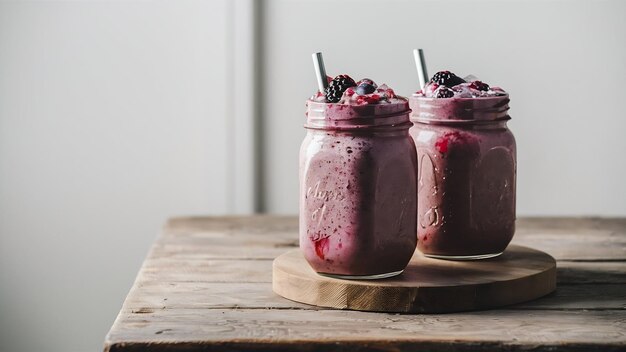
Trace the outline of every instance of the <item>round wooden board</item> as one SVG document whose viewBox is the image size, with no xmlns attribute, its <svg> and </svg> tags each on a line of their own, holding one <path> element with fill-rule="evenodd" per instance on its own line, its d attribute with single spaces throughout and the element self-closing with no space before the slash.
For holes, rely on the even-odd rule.
<svg viewBox="0 0 626 352">
<path fill-rule="evenodd" d="M 427 258 L 417 251 L 402 275 L 392 278 L 380 280 L 362 280 L 358 281 L 337 279 L 319 275 L 312 270 L 298 249 L 292 250 L 276 258 L 273 263 L 273 288 L 274 292 L 290 300 L 323 307 L 369 311 L 409 313 L 437 313 L 487 309 L 528 301 L 546 295 L 556 289 L 556 262 L 551 256 L 543 252 L 522 246 L 510 245 L 502 255 L 496 258 L 474 261 L 451 261 Z"/>
</svg>

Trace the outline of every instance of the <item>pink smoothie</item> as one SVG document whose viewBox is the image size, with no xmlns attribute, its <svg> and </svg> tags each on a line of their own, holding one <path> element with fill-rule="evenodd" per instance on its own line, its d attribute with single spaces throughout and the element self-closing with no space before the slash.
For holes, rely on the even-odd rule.
<svg viewBox="0 0 626 352">
<path fill-rule="evenodd" d="M 418 226 L 419 248 L 424 254 L 437 257 L 475 259 L 490 257 L 502 253 L 512 239 L 515 229 L 516 150 L 515 139 L 505 123 L 510 119 L 508 113 L 509 96 L 498 88 L 477 89 L 468 82 L 452 86 L 453 96 L 445 97 L 437 93 L 441 86 L 433 88 L 431 84 L 410 98 L 414 126 L 410 132 L 415 141 L 418 155 Z"/>
<path fill-rule="evenodd" d="M 352 278 L 368 278 L 387 277 L 401 273 L 406 266 L 416 247 L 416 157 L 414 144 L 407 132 L 410 126 L 408 102 L 404 98 L 394 97 L 392 90 L 390 95 L 381 94 L 378 98 L 351 96 L 338 103 L 325 103 L 318 95 L 307 102 L 307 134 L 300 149 L 300 247 L 306 259 L 315 271 L 319 273 Z"/>
</svg>

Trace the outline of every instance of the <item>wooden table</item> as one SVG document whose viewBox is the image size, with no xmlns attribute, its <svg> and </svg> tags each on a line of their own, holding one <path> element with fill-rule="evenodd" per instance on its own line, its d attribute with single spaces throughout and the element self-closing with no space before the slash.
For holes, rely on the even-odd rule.
<svg viewBox="0 0 626 352">
<path fill-rule="evenodd" d="M 406 315 L 323 309 L 289 301 L 274 294 L 271 287 L 272 259 L 298 244 L 296 217 L 256 216 L 252 217 L 197 217 L 171 219 L 151 250 L 105 342 L 104 351 L 260 351 L 410 351 L 626 351 L 626 219 L 570 218 L 519 218 L 514 242 L 548 252 L 558 260 L 558 287 L 556 292 L 538 300 L 497 310 L 437 315 Z"/>
</svg>

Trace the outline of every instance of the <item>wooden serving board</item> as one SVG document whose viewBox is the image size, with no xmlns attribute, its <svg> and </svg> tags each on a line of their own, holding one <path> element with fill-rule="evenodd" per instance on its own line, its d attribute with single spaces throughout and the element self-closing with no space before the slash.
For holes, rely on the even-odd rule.
<svg viewBox="0 0 626 352">
<path fill-rule="evenodd" d="M 353 310 L 406 313 L 438 313 L 477 310 L 499 307 L 531 300 L 546 295 L 556 289 L 556 261 L 551 256 L 538 250 L 511 244 L 501 256 L 489 259 L 473 261 L 452 261 L 428 258 L 417 251 L 402 275 L 393 278 L 378 280 L 364 280 L 358 281 L 337 279 L 319 275 L 312 270 L 298 249 L 291 250 L 277 257 L 273 263 L 273 292 L 291 300 L 317 306 Z"/>
</svg>

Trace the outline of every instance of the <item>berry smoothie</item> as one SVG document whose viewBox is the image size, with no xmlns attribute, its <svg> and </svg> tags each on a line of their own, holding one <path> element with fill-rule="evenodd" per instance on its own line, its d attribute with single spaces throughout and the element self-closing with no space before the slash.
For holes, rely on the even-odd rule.
<svg viewBox="0 0 626 352">
<path fill-rule="evenodd" d="M 448 71 L 437 72 L 425 87 L 410 98 L 412 111 L 411 120 L 415 123 L 410 132 L 416 144 L 418 156 L 418 248 L 427 256 L 454 259 L 477 259 L 493 257 L 502 253 L 512 239 L 515 229 L 516 148 L 514 136 L 507 127 L 509 96 L 503 90 L 476 80 L 467 81 Z"/>
<path fill-rule="evenodd" d="M 341 278 L 370 279 L 388 277 L 400 274 L 408 263 L 416 247 L 416 154 L 414 144 L 408 133 L 410 126 L 408 100 L 396 96 L 392 90 L 384 85 L 378 87 L 373 81 L 365 79 L 357 83 L 344 74 L 333 79 L 324 93 L 319 93 L 307 101 L 307 134 L 300 149 L 300 247 L 307 261 L 316 272 Z"/>
</svg>

